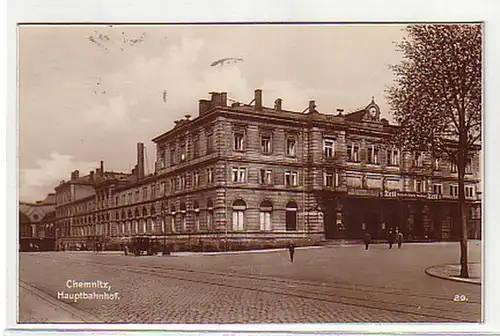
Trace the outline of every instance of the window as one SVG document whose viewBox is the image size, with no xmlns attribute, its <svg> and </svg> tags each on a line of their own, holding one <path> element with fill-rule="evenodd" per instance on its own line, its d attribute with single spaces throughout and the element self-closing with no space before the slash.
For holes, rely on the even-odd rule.
<svg viewBox="0 0 500 336">
<path fill-rule="evenodd" d="M 415 183 L 415 192 L 420 193 L 424 192 L 423 191 L 423 182 L 420 180 L 416 180 Z"/>
<path fill-rule="evenodd" d="M 234 140 L 234 150 L 237 151 L 243 151 L 244 149 L 244 133 L 240 131 L 234 132 L 234 136 L 233 134 Z"/>
<path fill-rule="evenodd" d="M 468 158 L 467 161 L 465 168 L 465 173 L 468 174 L 472 174 L 472 158 Z"/>
<path fill-rule="evenodd" d="M 156 198 L 155 187 L 155 185 L 151 185 L 151 198 L 154 199 Z"/>
<path fill-rule="evenodd" d="M 272 170 L 261 169 L 260 172 L 260 183 L 263 184 L 272 184 Z"/>
<path fill-rule="evenodd" d="M 297 204 L 293 201 L 291 201 L 287 203 L 285 210 L 286 210 L 286 214 L 285 221 L 286 231 L 296 231 L 297 229 L 297 214 L 298 208 Z"/>
<path fill-rule="evenodd" d="M 193 142 L 193 157 L 195 158 L 199 157 L 199 146 L 200 148 L 199 142 L 200 144 L 199 138 L 195 138 Z"/>
<path fill-rule="evenodd" d="M 246 167 L 233 167 L 232 170 L 232 181 L 235 182 L 246 182 Z"/>
<path fill-rule="evenodd" d="M 160 149 L 161 153 L 160 151 L 159 164 L 159 168 L 164 168 L 165 166 L 166 161 L 165 154 L 165 153 Z"/>
<path fill-rule="evenodd" d="M 376 145 L 371 145 L 368 149 L 368 163 L 373 164 L 377 164 L 379 163 L 378 158 L 378 151 L 379 151 L 377 147 L 374 146 Z"/>
<path fill-rule="evenodd" d="M 286 142 L 286 155 L 289 156 L 296 156 L 296 138 L 293 136 L 288 136 Z"/>
<path fill-rule="evenodd" d="M 450 196 L 457 197 L 458 195 L 458 186 L 456 185 L 450 185 Z"/>
<path fill-rule="evenodd" d="M 186 175 L 184 174 L 180 176 L 180 190 L 184 190 L 186 187 Z"/>
<path fill-rule="evenodd" d="M 440 159 L 439 157 L 435 157 L 434 159 L 433 168 L 435 171 L 439 171 L 440 169 Z"/>
<path fill-rule="evenodd" d="M 212 230 L 213 228 L 213 202 L 210 200 L 208 200 L 207 203 L 207 213 L 206 224 L 207 230 Z"/>
<path fill-rule="evenodd" d="M 213 152 L 214 150 L 214 136 L 212 132 L 208 132 L 207 135 L 207 154 L 209 154 Z"/>
<path fill-rule="evenodd" d="M 194 187 L 198 187 L 200 183 L 199 177 L 199 173 L 200 172 L 196 171 L 194 172 L 193 173 L 193 185 Z"/>
<path fill-rule="evenodd" d="M 176 232 L 175 220 L 176 212 L 175 206 L 172 205 L 171 207 L 170 216 L 170 224 L 171 230 L 172 232 Z"/>
<path fill-rule="evenodd" d="M 214 179 L 213 173 L 213 169 L 214 168 L 210 167 L 206 169 L 207 177 L 207 184 L 209 184 L 213 183 Z"/>
<path fill-rule="evenodd" d="M 324 157 L 328 159 L 330 159 L 334 157 L 334 144 L 335 144 L 333 139 L 324 139 L 323 147 L 324 149 Z"/>
<path fill-rule="evenodd" d="M 174 166 L 176 162 L 175 157 L 175 150 L 173 147 L 170 151 L 170 163 L 171 167 L 173 164 Z"/>
<path fill-rule="evenodd" d="M 451 167 L 450 168 L 452 173 L 456 173 L 457 171 L 457 165 L 456 163 L 452 161 L 450 164 L 451 164 Z"/>
<path fill-rule="evenodd" d="M 474 197 L 474 186 L 465 186 L 465 197 L 469 197 L 470 198 Z"/>
<path fill-rule="evenodd" d="M 285 171 L 285 185 L 288 186 L 297 186 L 298 184 L 298 173 L 294 171 Z"/>
<path fill-rule="evenodd" d="M 234 231 L 240 231 L 244 230 L 244 219 L 246 207 L 246 203 L 242 200 L 237 200 L 233 202 L 232 212 L 233 216 L 232 222 Z"/>
<path fill-rule="evenodd" d="M 359 162 L 359 146 L 356 144 L 351 144 L 351 145 L 347 147 L 347 152 L 348 160 L 352 162 Z"/>
<path fill-rule="evenodd" d="M 135 195 L 135 201 L 138 202 L 140 198 L 140 191 L 138 190 L 136 190 Z"/>
<path fill-rule="evenodd" d="M 179 158 L 180 156 L 180 162 L 184 162 L 187 158 L 186 155 L 186 144 L 185 142 L 180 145 L 179 154 L 180 152 Z"/>
<path fill-rule="evenodd" d="M 414 167 L 422 167 L 423 165 L 423 154 L 420 152 L 418 151 L 414 153 Z"/>
<path fill-rule="evenodd" d="M 271 134 L 265 133 L 261 135 L 261 152 L 265 154 L 270 154 L 272 151 L 272 141 Z"/>
<path fill-rule="evenodd" d="M 260 230 L 263 231 L 271 231 L 272 229 L 272 212 L 273 208 L 272 207 L 272 203 L 268 200 L 264 200 L 260 205 Z"/>
<path fill-rule="evenodd" d="M 440 184 L 434 184 L 433 187 L 433 194 L 437 194 L 441 195 L 442 193 L 442 185 Z"/>
<path fill-rule="evenodd" d="M 160 184 L 160 196 L 164 196 L 166 191 L 166 182 L 164 181 L 163 180 Z"/>
<path fill-rule="evenodd" d="M 199 205 L 200 204 L 196 201 L 193 202 L 194 220 L 194 228 L 196 232 L 199 232 L 200 230 L 200 226 Z"/>
<path fill-rule="evenodd" d="M 147 187 L 143 187 L 142 192 L 143 193 L 142 198 L 143 200 L 147 200 L 148 196 L 148 189 Z"/>
<path fill-rule="evenodd" d="M 324 174 L 324 185 L 328 187 L 333 187 L 334 185 L 334 178 L 333 173 L 328 172 Z"/>
</svg>

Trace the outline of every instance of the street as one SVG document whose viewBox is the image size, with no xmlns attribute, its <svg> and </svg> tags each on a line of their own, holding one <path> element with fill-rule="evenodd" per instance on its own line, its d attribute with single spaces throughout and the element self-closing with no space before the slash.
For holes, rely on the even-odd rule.
<svg viewBox="0 0 500 336">
<path fill-rule="evenodd" d="M 405 244 L 402 249 L 389 249 L 386 244 L 372 245 L 368 251 L 359 245 L 296 249 L 293 264 L 289 260 L 288 251 L 283 250 L 266 252 L 219 255 L 187 254 L 183 255 L 134 257 L 115 253 L 62 252 L 20 253 L 20 281 L 102 322 L 123 323 L 299 323 L 344 322 L 479 322 L 481 318 L 481 286 L 431 277 L 424 270 L 431 266 L 455 263 L 459 262 L 459 243 L 430 243 L 425 244 Z M 20 308 L 20 322 L 36 322 L 36 301 L 22 300 Z M 480 263 L 481 247 L 479 241 L 469 241 L 469 262 Z M 459 301 L 453 299 L 458 295 L 466 299 Z M 76 301 L 73 294 L 83 292 Z"/>
</svg>

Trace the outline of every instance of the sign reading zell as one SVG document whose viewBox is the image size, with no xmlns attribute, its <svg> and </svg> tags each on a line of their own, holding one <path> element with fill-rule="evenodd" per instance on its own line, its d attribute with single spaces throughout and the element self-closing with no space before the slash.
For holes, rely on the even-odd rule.
<svg viewBox="0 0 500 336">
<path fill-rule="evenodd" d="M 421 193 L 410 192 L 392 191 L 385 191 L 382 193 L 382 197 L 387 198 L 414 198 L 421 199 L 436 200 L 441 199 L 441 194 Z"/>
</svg>

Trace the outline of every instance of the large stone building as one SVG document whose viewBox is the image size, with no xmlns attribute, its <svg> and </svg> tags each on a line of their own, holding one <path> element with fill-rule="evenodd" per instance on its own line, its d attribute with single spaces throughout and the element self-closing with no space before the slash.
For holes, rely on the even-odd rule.
<svg viewBox="0 0 500 336">
<path fill-rule="evenodd" d="M 228 106 L 226 93 L 212 92 L 210 100 L 200 100 L 198 116 L 192 119 L 189 115 L 175 123 L 175 127 L 152 140 L 156 146 L 156 162 L 154 174 L 144 175 L 144 145 L 138 144 L 137 165 L 131 173 L 105 172 L 102 162 L 100 169 L 83 177 L 76 171 L 71 174 L 71 179 L 56 187 L 58 235 L 58 246 L 93 244 L 98 241 L 114 247 L 127 243 L 132 236 L 145 235 L 181 249 L 213 246 L 218 249 L 259 245 L 264 246 L 282 245 L 289 241 L 307 243 L 328 239 L 359 239 L 367 229 L 374 238 L 385 238 L 389 229 L 399 228 L 408 239 L 459 239 L 460 229 L 456 223 L 458 190 L 456 166 L 444 159 L 420 152 L 402 152 L 388 141 L 398 128 L 380 117 L 380 107 L 372 100 L 365 108 L 346 114 L 339 110 L 336 115 L 319 113 L 313 100 L 303 113 L 282 110 L 282 100 L 277 99 L 273 108 L 263 107 L 261 90 L 256 90 L 253 102 L 247 105 L 236 103 Z M 466 177 L 466 194 L 469 212 L 469 238 L 479 238 L 481 231 L 479 151 L 469 158 Z"/>
</svg>

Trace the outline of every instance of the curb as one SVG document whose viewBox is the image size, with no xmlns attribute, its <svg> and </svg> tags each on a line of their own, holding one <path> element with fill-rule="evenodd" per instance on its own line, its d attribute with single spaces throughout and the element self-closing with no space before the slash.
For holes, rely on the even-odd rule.
<svg viewBox="0 0 500 336">
<path fill-rule="evenodd" d="M 75 323 L 103 323 L 98 318 L 90 314 L 78 309 L 58 300 L 50 295 L 25 282 L 19 280 L 19 287 L 23 289 L 38 297 L 44 301 L 48 304 L 53 306 L 56 308 L 64 311 L 75 317 L 76 322 L 65 322 L 70 324 Z M 49 322 L 52 323 L 61 323 L 59 322 Z"/>
<path fill-rule="evenodd" d="M 464 278 L 449 276 L 442 275 L 438 274 L 432 272 L 431 269 L 439 267 L 446 266 L 447 265 L 443 265 L 441 266 L 431 266 L 425 269 L 425 273 L 430 276 L 433 277 L 446 280 L 471 284 L 480 286 L 482 285 L 481 280 L 468 279 Z"/>
</svg>

